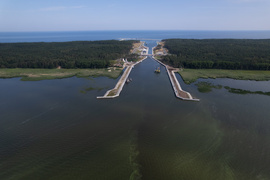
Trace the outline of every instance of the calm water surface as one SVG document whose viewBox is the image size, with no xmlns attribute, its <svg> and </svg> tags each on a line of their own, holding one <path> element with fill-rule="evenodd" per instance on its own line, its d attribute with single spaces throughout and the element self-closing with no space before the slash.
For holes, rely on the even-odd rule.
<svg viewBox="0 0 270 180">
<path fill-rule="evenodd" d="M 148 39 L 157 39 L 157 40 L 173 38 L 196 39 L 228 38 L 245 39 L 270 39 L 270 31 L 195 31 L 173 30 L 162 30 L 150 31 L 152 30 L 145 31 L 91 31 L 51 32 L 0 32 L 0 42 L 54 42 L 77 41 L 100 40 L 116 39 L 118 40 L 123 38 L 132 39 L 141 39 L 139 40 Z"/>
<path fill-rule="evenodd" d="M 178 179 L 197 180 L 217 180 L 232 179 L 239 180 L 270 179 L 270 96 L 260 95 L 242 95 L 229 93 L 226 89 L 214 89 L 209 93 L 200 93 L 194 84 L 185 85 L 179 75 L 177 76 L 183 88 L 202 101 L 198 102 L 186 102 L 175 98 L 174 94 L 164 67 L 161 67 L 161 74 L 155 74 L 154 70 L 158 65 L 153 59 L 149 58 L 134 68 L 130 75 L 133 81 L 125 86 L 119 98 L 108 100 L 99 100 L 95 98 L 101 95 L 114 86 L 117 80 L 104 77 L 94 78 L 70 78 L 58 80 L 46 80 L 34 82 L 22 82 L 19 78 L 7 79 L 0 79 L 0 175 L 0 179 L 107 179 L 126 180 L 141 174 L 141 179 L 150 180 Z M 249 90 L 269 91 L 269 82 L 243 81 L 238 81 L 226 79 L 198 80 L 238 88 L 239 84 Z M 80 93 L 90 87 L 100 89 Z M 155 45 L 155 41 L 148 41 L 150 47 Z"/>
</svg>

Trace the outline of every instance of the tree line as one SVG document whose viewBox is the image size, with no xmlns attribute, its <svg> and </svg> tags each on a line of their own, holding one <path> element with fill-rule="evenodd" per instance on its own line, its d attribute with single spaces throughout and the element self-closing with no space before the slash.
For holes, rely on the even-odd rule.
<svg viewBox="0 0 270 180">
<path fill-rule="evenodd" d="M 42 42 L 38 43 L 0 43 L 0 68 L 55 68 L 59 66 L 63 68 L 105 68 L 111 65 L 111 61 L 121 58 L 136 58 L 135 55 L 130 54 L 130 51 L 134 42 L 138 42 L 133 40 L 127 41 L 108 40 L 104 41 L 85 41 L 63 42 L 56 42 L 46 43 Z"/>
<path fill-rule="evenodd" d="M 270 39 L 262 39 L 258 40 L 248 39 L 206 39 L 200 40 L 196 39 L 169 39 L 165 40 L 165 46 L 169 51 L 170 55 L 162 57 L 162 61 L 175 67 L 179 67 L 197 69 L 217 69 L 250 70 L 270 70 Z"/>
</svg>

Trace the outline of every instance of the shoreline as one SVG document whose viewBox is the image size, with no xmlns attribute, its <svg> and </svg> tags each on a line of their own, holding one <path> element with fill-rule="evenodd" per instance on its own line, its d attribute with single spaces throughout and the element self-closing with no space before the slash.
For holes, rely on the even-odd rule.
<svg viewBox="0 0 270 180">
<path fill-rule="evenodd" d="M 244 80 L 263 81 L 269 81 L 270 79 L 270 71 L 254 70 L 232 70 L 214 69 L 185 69 L 178 71 L 178 72 L 186 84 L 190 84 L 195 82 L 200 78 L 207 79 L 226 78 L 238 80 Z"/>
<path fill-rule="evenodd" d="M 212 67 L 213 68 L 198 69 L 194 69 L 188 68 L 180 69 L 178 72 L 186 84 L 190 84 L 196 81 L 200 78 L 206 79 L 209 78 L 215 79 L 216 78 L 226 78 L 238 80 L 246 80 L 265 81 L 269 81 L 270 79 L 270 70 L 246 70 L 228 69 L 224 69 Z M 160 56 L 162 60 L 162 56 L 166 55 L 165 50 L 162 51 L 164 52 L 159 52 L 158 56 L 155 58 L 159 59 Z M 156 46 L 160 45 L 161 49 L 164 49 L 164 44 L 160 43 Z"/>
<path fill-rule="evenodd" d="M 9 69 L 9 68 L 4 69 L 0 69 L 0 79 L 17 78 L 21 78 L 21 81 L 37 81 L 44 80 L 61 79 L 73 77 L 75 76 L 79 78 L 84 77 L 99 77 L 103 76 L 115 79 L 119 77 L 119 76 L 122 72 L 123 68 L 115 68 L 111 67 L 106 69 L 105 68 L 99 69 L 41 69 L 21 68 L 13 68 Z"/>
<path fill-rule="evenodd" d="M 105 68 L 101 69 L 42 69 L 20 68 L 10 68 L 0 69 L 0 79 L 19 78 L 23 81 L 32 81 L 47 80 L 68 78 L 76 76 L 77 77 L 88 77 L 90 76 L 95 77 L 99 77 L 103 76 L 115 79 L 119 77 L 123 70 L 123 68 L 115 68 L 111 67 L 106 69 Z M 184 69 L 178 71 L 183 80 L 186 84 L 190 84 L 196 82 L 199 78 L 206 79 L 227 78 L 231 79 L 240 80 L 267 81 L 270 81 L 270 71 L 243 70 L 233 70 L 211 69 Z"/>
<path fill-rule="evenodd" d="M 79 78 L 82 77 L 100 77 L 102 76 L 111 78 L 116 79 L 120 76 L 123 71 L 124 67 L 109 67 L 107 68 L 94 69 L 88 68 L 80 68 L 66 69 L 62 68 L 60 69 L 56 68 L 52 69 L 46 68 L 0 68 L 0 79 L 17 78 L 22 78 L 19 80 L 24 81 L 36 81 L 45 80 L 62 79 L 66 78 L 75 77 L 74 76 Z M 144 46 L 144 42 L 140 41 L 139 46 L 138 48 L 132 48 L 131 51 L 133 51 L 142 47 L 147 49 L 148 51 L 148 48 Z M 143 61 L 141 59 L 136 60 L 134 63 Z"/>
</svg>

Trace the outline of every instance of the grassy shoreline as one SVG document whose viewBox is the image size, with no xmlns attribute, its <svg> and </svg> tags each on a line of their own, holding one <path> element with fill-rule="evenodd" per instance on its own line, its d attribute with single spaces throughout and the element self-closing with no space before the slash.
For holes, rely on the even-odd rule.
<svg viewBox="0 0 270 180">
<path fill-rule="evenodd" d="M 190 84 L 196 81 L 197 79 L 202 78 L 206 79 L 209 78 L 215 79 L 216 78 L 227 78 L 241 80 L 251 80 L 262 81 L 266 81 L 270 80 L 270 71 L 265 71 L 245 70 L 228 70 L 210 69 L 183 69 L 178 72 L 181 76 L 186 84 Z"/>
<path fill-rule="evenodd" d="M 78 77 L 87 77 L 91 76 L 94 77 L 105 76 L 111 78 L 117 78 L 121 74 L 122 70 L 121 68 L 117 68 L 99 69 L 26 69 L 20 68 L 10 69 L 6 68 L 8 69 L 0 69 L 0 78 L 9 78 L 22 77 L 21 80 L 24 81 L 37 81 L 41 80 L 60 79 L 67 78 L 75 76 Z"/>
</svg>

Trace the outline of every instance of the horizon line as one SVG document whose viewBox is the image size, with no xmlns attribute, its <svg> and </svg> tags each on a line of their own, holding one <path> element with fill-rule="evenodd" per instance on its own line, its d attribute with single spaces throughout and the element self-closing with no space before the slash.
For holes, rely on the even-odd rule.
<svg viewBox="0 0 270 180">
<path fill-rule="evenodd" d="M 41 32 L 89 32 L 106 31 L 270 31 L 270 30 L 196 30 L 192 29 L 188 30 L 178 29 L 180 30 L 172 29 L 160 30 L 156 29 L 152 30 L 146 29 L 147 30 L 140 29 L 142 30 L 52 30 L 44 31 L 46 30 L 34 31 L 0 31 L 0 33 L 22 33 L 26 32 L 24 33 Z"/>
</svg>

